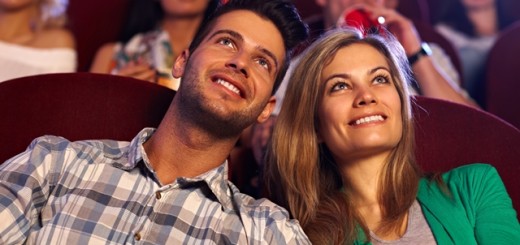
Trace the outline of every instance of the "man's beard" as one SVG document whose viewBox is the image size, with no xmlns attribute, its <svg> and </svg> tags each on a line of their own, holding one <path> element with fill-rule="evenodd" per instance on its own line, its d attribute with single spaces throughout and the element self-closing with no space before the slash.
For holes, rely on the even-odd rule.
<svg viewBox="0 0 520 245">
<path fill-rule="evenodd" d="M 214 136 L 220 138 L 234 138 L 240 135 L 244 129 L 256 122 L 257 118 L 263 110 L 269 98 L 256 105 L 235 111 L 231 111 L 224 107 L 220 106 L 220 102 L 215 103 L 208 98 L 204 97 L 203 90 L 201 83 L 205 82 L 206 77 L 198 77 L 197 71 L 191 69 L 189 61 L 186 67 L 186 72 L 183 77 L 180 87 L 180 100 L 181 106 L 178 107 L 184 118 L 188 118 L 191 122 Z"/>
</svg>

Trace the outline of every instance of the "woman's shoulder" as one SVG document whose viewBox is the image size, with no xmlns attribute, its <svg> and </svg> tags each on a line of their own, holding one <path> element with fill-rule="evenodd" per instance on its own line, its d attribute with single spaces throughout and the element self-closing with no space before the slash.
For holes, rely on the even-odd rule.
<svg viewBox="0 0 520 245">
<path fill-rule="evenodd" d="M 491 164 L 483 163 L 474 163 L 470 164 L 464 165 L 454 168 L 446 173 L 446 175 L 454 175 L 473 176 L 478 176 L 489 173 L 490 172 L 496 172 L 496 169 Z"/>
<path fill-rule="evenodd" d="M 64 28 L 48 28 L 42 30 L 38 32 L 36 36 L 32 46 L 36 48 L 64 48 L 75 49 L 75 39 L 73 34 L 68 30 Z"/>
<path fill-rule="evenodd" d="M 496 168 L 489 164 L 483 163 L 473 163 L 471 164 L 463 165 L 452 169 L 442 174 L 442 179 L 445 185 L 446 184 L 448 188 L 463 189 L 467 189 L 480 188 L 483 183 L 495 183 L 502 182 Z M 430 189 L 434 187 L 442 189 L 439 185 L 432 185 L 432 180 L 428 178 L 424 178 L 422 183 Z"/>
<path fill-rule="evenodd" d="M 471 164 L 463 165 L 452 169 L 449 171 L 443 174 L 443 179 L 448 183 L 454 184 L 459 183 L 481 183 L 487 181 L 492 181 L 500 179 L 499 175 L 495 167 L 490 164 L 484 163 L 473 163 Z"/>
</svg>

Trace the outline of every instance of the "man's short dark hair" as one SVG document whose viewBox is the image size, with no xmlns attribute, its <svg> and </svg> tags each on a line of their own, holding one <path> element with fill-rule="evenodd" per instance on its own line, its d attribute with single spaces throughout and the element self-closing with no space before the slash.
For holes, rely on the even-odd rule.
<svg viewBox="0 0 520 245">
<path fill-rule="evenodd" d="M 238 10 L 247 10 L 255 13 L 260 16 L 269 20 L 275 25 L 281 34 L 284 41 L 285 51 L 286 55 L 284 61 L 275 81 L 272 94 L 275 93 L 284 77 L 289 65 L 292 55 L 292 51 L 297 45 L 308 37 L 308 30 L 307 26 L 301 19 L 301 18 L 292 2 L 288 0 L 230 0 L 222 5 L 209 17 L 196 34 L 189 48 L 190 53 L 193 53 L 198 47 L 202 41 L 209 33 L 216 23 L 216 19 L 224 14 Z"/>
</svg>

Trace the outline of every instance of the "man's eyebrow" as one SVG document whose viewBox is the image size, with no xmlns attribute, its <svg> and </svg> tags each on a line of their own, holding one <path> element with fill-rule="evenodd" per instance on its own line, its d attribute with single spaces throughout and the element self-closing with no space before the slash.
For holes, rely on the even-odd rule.
<svg viewBox="0 0 520 245">
<path fill-rule="evenodd" d="M 226 29 L 222 29 L 224 30 L 219 30 L 213 33 L 210 37 L 211 38 L 221 34 L 225 34 L 229 35 L 235 39 L 241 42 L 245 41 L 244 40 L 243 36 L 239 33 L 235 31 Z M 277 71 L 278 69 L 278 65 L 279 63 L 276 57 L 272 52 L 267 49 L 260 46 L 257 46 L 256 49 L 258 50 L 262 53 L 268 56 L 269 56 L 270 59 L 272 59 L 276 68 Z"/>
<path fill-rule="evenodd" d="M 242 36 L 242 35 L 237 32 L 231 30 L 225 29 L 221 30 L 219 30 L 214 33 L 209 37 L 212 38 L 215 36 L 222 34 L 227 34 L 233 37 L 233 38 L 238 40 L 242 42 L 244 40 Z"/>
</svg>

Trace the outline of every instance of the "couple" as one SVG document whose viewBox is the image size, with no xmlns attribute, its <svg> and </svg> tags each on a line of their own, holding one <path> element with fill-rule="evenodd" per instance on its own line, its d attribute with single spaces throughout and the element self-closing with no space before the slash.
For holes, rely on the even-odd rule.
<svg viewBox="0 0 520 245">
<path fill-rule="evenodd" d="M 492 167 L 481 165 L 469 166 L 441 176 L 438 184 L 422 180 L 408 150 L 413 139 L 406 73 L 409 68 L 403 62 L 404 53 L 395 41 L 373 37 L 363 38 L 354 31 L 338 30 L 325 36 L 308 49 L 294 73 L 273 138 L 267 171 L 268 183 L 282 187 L 273 198 L 289 209 L 292 219 L 285 209 L 265 199 L 255 200 L 239 192 L 227 179 L 227 157 L 243 130 L 254 122 L 263 122 L 269 117 L 275 103 L 274 94 L 286 71 L 293 48 L 307 37 L 307 30 L 290 1 L 280 0 L 230 0 L 216 11 L 195 37 L 190 47 L 177 58 L 171 73 L 183 81 L 167 113 L 157 129 L 144 129 L 130 142 L 99 140 L 71 142 L 59 137 L 47 136 L 36 139 L 25 152 L 0 165 L 0 244 L 65 244 L 70 242 L 84 244 L 292 244 L 328 244 L 375 241 L 372 237 L 391 240 L 399 239 L 412 229 L 434 242 L 485 242 L 489 239 L 518 239 L 518 222 L 504 188 Z M 456 210 L 465 211 L 476 206 L 484 210 L 472 210 L 476 216 L 464 216 L 465 237 L 453 236 L 453 225 L 432 218 L 437 215 L 420 208 L 424 186 L 430 188 L 425 194 L 441 203 L 451 199 L 439 192 L 446 186 Z M 489 182 L 490 188 L 462 192 L 460 183 L 465 177 Z M 473 203 L 474 194 L 495 196 L 484 203 Z M 411 217 L 421 220 L 425 226 L 406 227 Z M 502 204 L 492 210 L 487 207 L 496 203 Z M 390 197 L 395 190 L 405 194 Z M 482 177 L 484 170 L 492 173 Z M 405 172 L 407 179 L 400 180 Z"/>
</svg>

